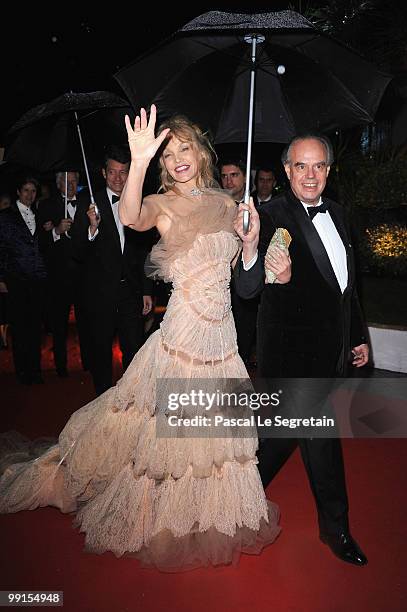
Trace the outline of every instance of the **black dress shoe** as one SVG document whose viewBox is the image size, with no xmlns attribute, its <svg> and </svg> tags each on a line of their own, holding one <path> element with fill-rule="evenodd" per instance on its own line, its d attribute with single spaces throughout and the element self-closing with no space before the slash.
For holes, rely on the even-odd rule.
<svg viewBox="0 0 407 612">
<path fill-rule="evenodd" d="M 320 540 L 329 546 L 331 550 L 337 557 L 346 562 L 361 566 L 365 565 L 369 562 L 357 543 L 348 532 L 344 532 L 337 535 L 328 535 L 320 534 Z"/>
<path fill-rule="evenodd" d="M 57 371 L 57 375 L 62 378 L 66 378 L 68 377 L 68 373 L 66 368 L 59 368 L 55 371 Z"/>
</svg>

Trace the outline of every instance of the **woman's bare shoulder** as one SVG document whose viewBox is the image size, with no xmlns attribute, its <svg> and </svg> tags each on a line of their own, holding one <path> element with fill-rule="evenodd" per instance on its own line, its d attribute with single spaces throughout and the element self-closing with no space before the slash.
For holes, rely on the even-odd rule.
<svg viewBox="0 0 407 612">
<path fill-rule="evenodd" d="M 166 197 L 162 194 L 151 194 L 143 197 L 143 205 L 153 210 L 159 215 L 165 207 L 166 203 Z"/>
</svg>

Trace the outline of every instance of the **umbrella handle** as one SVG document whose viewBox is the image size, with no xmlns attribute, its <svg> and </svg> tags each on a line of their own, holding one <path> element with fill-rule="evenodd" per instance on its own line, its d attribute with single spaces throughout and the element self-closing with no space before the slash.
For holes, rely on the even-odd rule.
<svg viewBox="0 0 407 612">
<path fill-rule="evenodd" d="M 250 213 L 248 210 L 244 210 L 243 213 L 243 234 L 247 234 L 249 230 L 250 222 Z"/>
</svg>

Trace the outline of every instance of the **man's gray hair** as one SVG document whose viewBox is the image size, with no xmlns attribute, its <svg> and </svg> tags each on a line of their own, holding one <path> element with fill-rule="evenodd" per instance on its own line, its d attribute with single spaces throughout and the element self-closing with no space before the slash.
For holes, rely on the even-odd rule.
<svg viewBox="0 0 407 612">
<path fill-rule="evenodd" d="M 292 146 L 298 142 L 306 140 L 317 140 L 325 147 L 326 151 L 326 161 L 328 166 L 331 166 L 334 161 L 334 157 L 333 148 L 331 142 L 328 137 L 318 134 L 310 133 L 305 134 L 297 136 L 293 138 L 289 144 L 285 147 L 281 157 L 281 160 L 284 165 L 291 163 L 291 159 L 290 155 Z"/>
<path fill-rule="evenodd" d="M 65 171 L 59 171 L 61 172 L 57 172 L 55 176 L 56 180 L 56 185 L 61 179 L 65 180 Z M 67 171 L 67 172 L 76 174 L 77 180 L 79 180 L 79 172 L 77 171 Z"/>
</svg>

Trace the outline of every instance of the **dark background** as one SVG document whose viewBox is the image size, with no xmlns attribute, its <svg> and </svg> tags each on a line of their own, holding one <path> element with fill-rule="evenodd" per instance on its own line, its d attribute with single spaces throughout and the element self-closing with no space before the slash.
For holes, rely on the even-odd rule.
<svg viewBox="0 0 407 612">
<path fill-rule="evenodd" d="M 407 0 L 302 0 L 258 2 L 251 7 L 249 2 L 235 4 L 228 2 L 213 5 L 169 3 L 164 7 L 151 1 L 142 3 L 108 3 L 90 7 L 85 4 L 53 4 L 50 10 L 8 6 L 9 16 L 4 16 L 0 31 L 2 53 L 1 80 L 0 147 L 5 145 L 7 131 L 29 109 L 71 90 L 75 92 L 102 90 L 112 91 L 125 98 L 125 94 L 113 77 L 118 70 L 168 37 L 193 18 L 211 10 L 241 12 L 274 11 L 288 9 L 296 10 L 308 17 L 320 10 L 333 28 L 329 32 L 356 49 L 380 68 L 397 76 L 397 87 L 388 88 L 392 95 L 385 95 L 377 116 L 392 120 L 398 113 L 401 103 L 407 103 Z M 277 170 L 281 170 L 279 160 L 281 145 L 254 146 L 254 165 L 270 161 Z M 12 184 L 15 170 L 7 163 L 0 167 L 0 183 Z M 226 157 L 229 152 L 226 146 L 216 148 L 220 157 Z M 355 143 L 360 149 L 360 134 L 356 132 Z M 94 169 L 96 178 L 100 177 L 99 162 Z M 233 145 L 231 153 L 241 155 Z"/>
<path fill-rule="evenodd" d="M 214 6 L 172 3 L 162 9 L 156 2 L 107 3 L 92 9 L 67 3 L 52 4 L 52 10 L 48 11 L 22 8 L 17 14 L 16 10 L 2 23 L 0 38 L 2 47 L 1 80 L 0 146 L 4 144 L 6 132 L 21 115 L 32 107 L 52 99 L 70 90 L 77 91 L 109 90 L 125 97 L 123 92 L 112 76 L 116 71 L 167 37 L 194 17 L 211 10 L 227 10 L 239 12 L 273 11 L 290 8 L 290 2 L 275 2 L 271 1 L 248 6 L 248 2 L 239 4 L 219 3 Z M 302 3 L 297 1 L 292 8 L 305 10 L 307 5 L 319 6 L 327 3 L 315 1 Z"/>
</svg>

